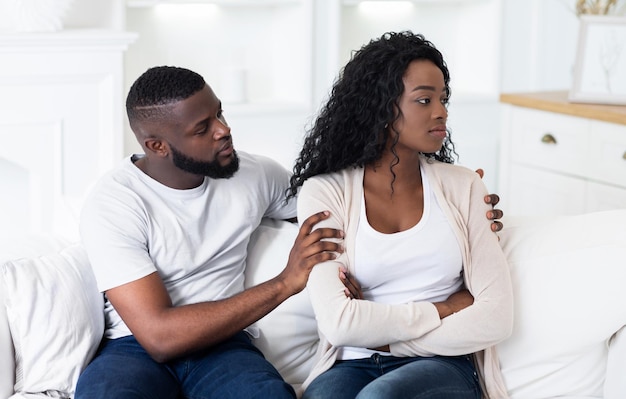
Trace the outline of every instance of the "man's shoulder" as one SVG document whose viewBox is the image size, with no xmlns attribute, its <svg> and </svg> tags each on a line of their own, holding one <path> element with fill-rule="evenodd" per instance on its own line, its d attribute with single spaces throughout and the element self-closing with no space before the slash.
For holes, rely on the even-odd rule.
<svg viewBox="0 0 626 399">
<path fill-rule="evenodd" d="M 101 203 L 116 199 L 123 202 L 128 200 L 127 196 L 137 192 L 138 186 L 138 180 L 135 168 L 130 157 L 126 157 L 114 168 L 104 174 L 95 182 L 86 199 L 86 203 L 96 202 Z"/>
<path fill-rule="evenodd" d="M 235 175 L 235 176 L 239 175 L 240 178 L 253 179 L 256 181 L 268 181 L 277 180 L 282 181 L 290 176 L 289 171 L 283 166 L 276 161 L 266 156 L 258 154 L 252 154 L 247 152 L 238 151 L 238 155 L 240 164 L 239 170 Z"/>
<path fill-rule="evenodd" d="M 273 159 L 267 156 L 238 150 L 237 152 L 240 162 L 240 166 L 246 166 L 256 170 L 258 172 L 262 172 L 267 169 L 278 168 L 278 169 L 287 170 L 283 166 Z"/>
</svg>

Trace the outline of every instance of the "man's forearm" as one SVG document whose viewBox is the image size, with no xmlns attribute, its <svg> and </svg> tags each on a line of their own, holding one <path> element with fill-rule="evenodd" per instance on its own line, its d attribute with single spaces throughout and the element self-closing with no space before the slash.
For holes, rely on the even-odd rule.
<svg viewBox="0 0 626 399">
<path fill-rule="evenodd" d="M 193 352 L 213 346 L 227 339 L 263 317 L 275 308 L 292 294 L 279 278 L 275 278 L 264 283 L 246 290 L 230 298 L 175 307 L 171 306 L 162 309 L 143 321 L 140 325 L 134 324 L 131 330 L 140 343 L 157 362 L 165 362 Z"/>
</svg>

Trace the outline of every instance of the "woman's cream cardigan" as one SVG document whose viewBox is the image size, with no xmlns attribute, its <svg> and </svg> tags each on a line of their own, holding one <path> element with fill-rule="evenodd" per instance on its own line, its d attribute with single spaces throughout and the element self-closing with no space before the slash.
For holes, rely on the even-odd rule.
<svg viewBox="0 0 626 399">
<path fill-rule="evenodd" d="M 457 355 L 474 353 L 485 397 L 499 399 L 508 397 L 500 371 L 498 359 L 493 346 L 512 334 L 513 302 L 511 282 L 508 267 L 496 234 L 490 230 L 490 223 L 485 215 L 490 207 L 483 201 L 487 191 L 478 174 L 466 168 L 429 160 L 423 157 L 420 163 L 428 178 L 441 208 L 451 223 L 462 253 L 465 285 L 474 297 L 474 305 L 440 320 L 435 306 L 429 302 L 420 302 L 397 305 L 391 305 L 362 300 L 351 300 L 344 295 L 344 287 L 338 277 L 338 266 L 343 265 L 353 272 L 354 248 L 363 190 L 363 168 L 355 168 L 307 179 L 298 196 L 298 218 L 301 222 L 314 213 L 325 210 L 331 211 L 330 218 L 320 223 L 317 227 L 332 227 L 345 231 L 344 245 L 345 251 L 335 260 L 316 265 L 309 276 L 308 289 L 317 320 L 320 337 L 317 362 L 303 385 L 303 390 L 316 377 L 334 364 L 339 346 L 377 347 L 389 344 L 392 356 L 406 356 Z"/>
</svg>

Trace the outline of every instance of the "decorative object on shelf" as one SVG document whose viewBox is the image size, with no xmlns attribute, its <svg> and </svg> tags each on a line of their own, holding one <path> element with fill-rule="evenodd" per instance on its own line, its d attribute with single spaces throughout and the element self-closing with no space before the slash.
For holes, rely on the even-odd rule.
<svg viewBox="0 0 626 399">
<path fill-rule="evenodd" d="M 581 15 L 578 45 L 575 64 L 573 85 L 569 94 L 569 101 L 576 102 L 611 104 L 626 104 L 626 17 L 599 15 Z"/>
<path fill-rule="evenodd" d="M 0 32 L 55 32 L 63 29 L 63 19 L 75 0 L 2 0 L 0 3 Z"/>
<path fill-rule="evenodd" d="M 621 0 L 576 0 L 576 4 L 575 8 L 577 16 L 588 15 L 614 15 L 623 13 L 625 2 Z"/>
<path fill-rule="evenodd" d="M 179 5 L 183 4 L 209 4 L 232 7 L 239 7 L 243 6 L 246 7 L 253 6 L 257 7 L 276 6 L 294 4 L 299 4 L 302 0 L 126 0 L 127 7 L 134 8 L 152 7 L 161 4 Z"/>
</svg>

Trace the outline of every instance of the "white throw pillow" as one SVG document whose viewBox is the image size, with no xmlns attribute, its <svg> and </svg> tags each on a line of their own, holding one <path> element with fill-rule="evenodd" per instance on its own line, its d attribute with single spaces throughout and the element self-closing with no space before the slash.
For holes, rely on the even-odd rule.
<svg viewBox="0 0 626 399">
<path fill-rule="evenodd" d="M 76 244 L 57 253 L 34 258 L 24 258 L 7 262 L 1 266 L 2 278 L 0 287 L 5 295 L 7 316 L 15 350 L 16 376 L 15 387 L 16 397 L 41 394 L 52 397 L 69 398 L 73 396 L 78 376 L 94 355 L 102 337 L 104 327 L 103 296 L 98 291 L 92 271 L 83 248 Z"/>
<path fill-rule="evenodd" d="M 33 234 L 20 235 L 10 234 L 4 234 L 0 235 L 0 264 L 10 260 L 28 257 L 35 257 L 54 253 L 58 252 L 72 244 L 69 240 L 59 235 L 47 234 Z"/>
<path fill-rule="evenodd" d="M 501 232 L 501 243 L 510 263 L 515 297 L 515 324 L 512 336 L 497 346 L 501 367 L 511 398 L 601 398 L 606 374 L 616 370 L 607 369 L 608 341 L 626 323 L 626 292 L 623 285 L 626 280 L 626 210 L 621 210 L 555 218 L 541 223 L 536 219 L 504 220 L 505 229 Z"/>
<path fill-rule="evenodd" d="M 0 265 L 9 260 L 27 257 L 39 256 L 59 251 L 69 245 L 69 241 L 62 237 L 48 234 L 30 234 L 18 235 L 6 232 L 0 235 Z M 8 322 L 6 318 L 6 309 L 4 295 L 4 290 L 0 290 L 0 398 L 7 398 L 13 393 L 14 385 L 14 377 L 15 363 L 12 338 L 11 337 Z"/>
<path fill-rule="evenodd" d="M 259 337 L 254 340 L 255 345 L 263 352 L 265 356 L 278 370 L 286 381 L 298 388 L 308 375 L 313 365 L 314 357 L 319 340 L 314 313 L 309 298 L 307 289 L 291 297 L 254 325 L 259 329 Z M 246 286 L 250 287 L 266 281 L 278 275 L 286 266 L 289 254 L 298 232 L 298 227 L 294 224 L 282 221 L 266 219 L 257 229 L 252 236 L 248 248 L 248 254 L 246 270 Z"/>
</svg>

